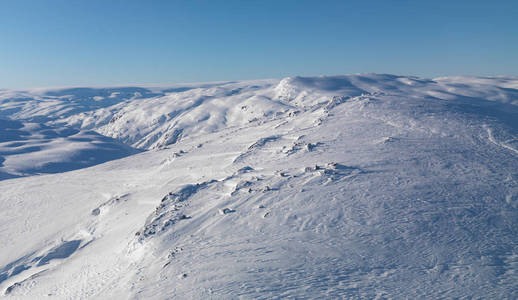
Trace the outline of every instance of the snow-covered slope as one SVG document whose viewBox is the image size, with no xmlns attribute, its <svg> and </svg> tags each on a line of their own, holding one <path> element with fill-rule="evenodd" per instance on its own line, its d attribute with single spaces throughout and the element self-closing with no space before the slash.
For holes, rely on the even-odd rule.
<svg viewBox="0 0 518 300">
<path fill-rule="evenodd" d="M 0 113 L 11 122 L 44 123 L 38 126 L 76 130 L 90 130 L 149 151 L 74 172 L 0 180 L 0 288 L 8 297 L 39 298 L 46 296 L 69 299 L 165 299 L 378 298 L 518 298 L 518 77 L 485 78 L 448 77 L 433 80 L 389 75 L 354 75 L 189 85 L 162 87 L 13 91 L 0 91 Z M 40 156 L 38 148 L 31 155 Z"/>
<path fill-rule="evenodd" d="M 0 180 L 8 178 L 45 173 L 58 173 L 91 166 L 111 160 L 120 158 L 140 152 L 116 140 L 99 134 L 93 131 L 81 131 L 68 127 L 55 127 L 33 122 L 27 123 L 14 120 L 0 120 Z"/>
</svg>

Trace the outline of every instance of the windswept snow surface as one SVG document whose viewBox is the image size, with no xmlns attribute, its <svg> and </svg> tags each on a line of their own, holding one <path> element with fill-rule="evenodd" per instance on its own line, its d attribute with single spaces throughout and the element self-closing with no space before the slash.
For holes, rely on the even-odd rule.
<svg viewBox="0 0 518 300">
<path fill-rule="evenodd" d="M 33 169 L 32 159 L 49 164 L 98 141 L 128 147 L 115 153 L 133 154 L 136 147 L 147 151 L 72 172 L 0 180 L 0 293 L 6 297 L 35 300 L 49 296 L 61 299 L 202 299 L 351 298 L 356 299 L 455 298 L 518 299 L 518 77 L 469 78 L 461 77 L 426 79 L 389 75 L 339 76 L 179 85 L 171 87 L 99 88 L 16 91 L 0 90 L 0 179 L 46 172 Z M 88 165 L 78 165 L 55 170 L 64 171 Z"/>
</svg>

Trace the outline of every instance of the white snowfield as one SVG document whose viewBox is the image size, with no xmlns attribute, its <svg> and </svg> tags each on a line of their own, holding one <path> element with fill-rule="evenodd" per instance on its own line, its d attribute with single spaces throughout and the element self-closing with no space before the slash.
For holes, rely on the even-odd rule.
<svg viewBox="0 0 518 300">
<path fill-rule="evenodd" d="M 352 75 L 179 85 L 163 87 L 45 89 L 25 91 L 0 90 L 0 183 L 0 297 L 17 299 L 307 299 L 518 299 L 518 77 L 471 78 L 457 77 L 430 79 L 389 75 Z"/>
</svg>

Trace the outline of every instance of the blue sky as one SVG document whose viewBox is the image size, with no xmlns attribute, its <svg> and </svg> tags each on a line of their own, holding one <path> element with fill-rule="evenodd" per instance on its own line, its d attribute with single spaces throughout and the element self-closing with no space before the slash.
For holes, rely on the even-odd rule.
<svg viewBox="0 0 518 300">
<path fill-rule="evenodd" d="M 186 82 L 266 78 L 277 78 L 295 75 L 326 75 L 375 72 L 433 77 L 447 75 L 518 75 L 518 1 L 419 1 L 387 0 L 381 1 L 279 0 L 275 1 L 243 0 L 205 1 L 111 0 L 1 0 L 0 5 L 0 88 L 17 88 L 43 86 L 111 85 Z"/>
</svg>

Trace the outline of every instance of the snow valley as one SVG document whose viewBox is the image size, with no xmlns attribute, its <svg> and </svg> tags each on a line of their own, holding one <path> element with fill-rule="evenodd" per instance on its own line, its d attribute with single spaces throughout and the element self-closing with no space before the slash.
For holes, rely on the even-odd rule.
<svg viewBox="0 0 518 300">
<path fill-rule="evenodd" d="M 357 298 L 361 299 L 414 298 L 473 298 L 516 299 L 518 294 L 518 77 L 450 77 L 431 79 L 389 75 L 371 74 L 342 76 L 292 77 L 286 79 L 204 83 L 169 86 L 0 90 L 0 294 L 5 297 L 36 300 L 48 296 L 66 299 L 194 299 Z"/>
</svg>

